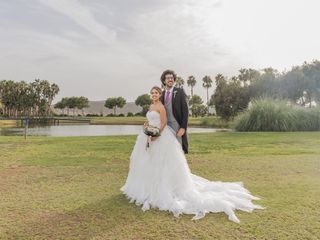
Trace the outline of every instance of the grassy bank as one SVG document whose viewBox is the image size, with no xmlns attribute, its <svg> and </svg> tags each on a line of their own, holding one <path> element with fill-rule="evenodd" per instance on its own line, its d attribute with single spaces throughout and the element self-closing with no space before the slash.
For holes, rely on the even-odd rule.
<svg viewBox="0 0 320 240">
<path fill-rule="evenodd" d="M 17 121 L 15 120 L 1 120 L 0 123 L 0 127 L 8 127 L 17 126 Z"/>
<path fill-rule="evenodd" d="M 146 119 L 145 117 L 139 116 L 136 116 L 132 117 L 95 117 L 91 119 L 91 124 L 108 124 L 119 125 L 117 124 L 124 125 L 142 125 Z M 202 127 L 221 128 L 229 128 L 230 126 L 230 122 L 228 122 L 224 121 L 217 117 L 213 116 L 209 117 L 189 117 L 189 119 L 188 126 L 193 127 Z"/>
<path fill-rule="evenodd" d="M 90 123 L 92 124 L 111 125 L 142 125 L 145 121 L 146 118 L 141 116 L 133 116 L 131 117 L 92 117 Z"/>
<path fill-rule="evenodd" d="M 215 239 L 319 239 L 320 233 L 319 215 L 320 195 L 320 132 L 302 133 L 248 133 L 226 132 L 221 133 L 190 135 L 190 153 L 187 157 L 192 172 L 211 180 L 234 181 L 243 181 L 246 187 L 255 195 L 263 197 L 259 203 L 267 208 L 252 213 L 236 212 L 241 221 L 240 225 L 228 221 L 225 214 L 207 214 L 205 218 L 193 223 L 190 219 L 193 216 L 185 215 L 177 219 L 167 212 L 153 210 L 143 213 L 139 207 L 129 203 L 118 189 L 124 184 L 127 174 L 130 155 L 136 136 L 106 137 L 71 137 L 65 138 L 31 137 L 26 141 L 19 137 L 0 137 L 0 210 L 0 239 Z"/>
<path fill-rule="evenodd" d="M 89 119 L 90 119 L 90 124 L 95 125 L 142 125 L 146 121 L 146 117 L 141 116 L 123 117 L 114 117 L 108 116 L 110 117 L 85 117 Z M 222 121 L 221 119 L 211 116 L 213 117 L 189 117 L 189 122 L 188 126 L 193 127 L 203 127 L 222 128 L 226 128 L 230 127 L 228 122 Z M 11 126 L 16 126 L 16 121 L 14 120 L 1 120 L 0 123 L 0 127 Z M 70 124 L 70 121 L 62 120 L 59 121 L 60 124 Z"/>
</svg>

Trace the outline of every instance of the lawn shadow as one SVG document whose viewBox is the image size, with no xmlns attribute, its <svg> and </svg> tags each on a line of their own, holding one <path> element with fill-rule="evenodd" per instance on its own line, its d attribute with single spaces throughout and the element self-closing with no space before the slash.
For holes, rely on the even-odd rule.
<svg viewBox="0 0 320 240">
<path fill-rule="evenodd" d="M 131 223 L 144 222 L 148 219 L 152 219 L 154 209 L 147 212 L 143 212 L 140 207 L 134 204 L 130 204 L 128 199 L 122 194 L 120 193 L 98 201 L 83 206 L 72 211 L 53 211 L 51 210 L 39 212 L 36 216 L 30 216 L 30 220 L 25 222 L 22 227 L 18 232 L 16 231 L 7 232 L 9 238 L 40 239 L 91 239 L 99 235 L 109 233 L 116 233 L 126 228 Z M 166 211 L 164 214 L 170 215 Z"/>
</svg>

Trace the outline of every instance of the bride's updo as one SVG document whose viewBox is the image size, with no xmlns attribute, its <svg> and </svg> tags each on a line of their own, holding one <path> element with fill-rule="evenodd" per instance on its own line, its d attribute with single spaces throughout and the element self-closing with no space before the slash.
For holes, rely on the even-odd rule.
<svg viewBox="0 0 320 240">
<path fill-rule="evenodd" d="M 155 86 L 151 88 L 150 92 L 151 94 L 152 90 L 156 90 L 161 96 L 162 94 L 162 89 L 159 87 L 157 86 Z"/>
</svg>

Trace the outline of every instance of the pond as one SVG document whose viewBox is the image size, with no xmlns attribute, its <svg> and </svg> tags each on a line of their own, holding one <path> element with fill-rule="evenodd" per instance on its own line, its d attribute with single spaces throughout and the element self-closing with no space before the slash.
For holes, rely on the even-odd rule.
<svg viewBox="0 0 320 240">
<path fill-rule="evenodd" d="M 36 126 L 28 128 L 28 136 L 51 136 L 56 137 L 79 136 L 91 136 L 126 135 L 136 135 L 140 133 L 143 127 L 139 125 L 63 125 L 55 126 Z M 7 127 L 5 128 L 0 128 L 0 136 L 24 136 L 24 128 L 14 127 Z M 188 133 L 199 133 L 216 132 L 222 129 L 204 128 L 188 128 Z"/>
</svg>

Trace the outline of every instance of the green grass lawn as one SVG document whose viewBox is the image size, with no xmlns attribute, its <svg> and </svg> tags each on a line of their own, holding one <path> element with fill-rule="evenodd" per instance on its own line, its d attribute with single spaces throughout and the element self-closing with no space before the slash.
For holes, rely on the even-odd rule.
<svg viewBox="0 0 320 240">
<path fill-rule="evenodd" d="M 192 215 L 184 215 L 178 219 L 168 212 L 153 209 L 144 213 L 138 206 L 129 203 L 118 189 L 124 184 L 128 170 L 129 158 L 136 136 L 102 137 L 70 137 L 62 138 L 40 137 L 31 137 L 24 141 L 22 137 L 0 137 L 0 239 L 156 239 L 320 239 L 320 132 L 280 133 L 247 133 L 222 132 L 209 134 L 190 134 L 190 154 L 186 155 L 192 172 L 211 180 L 234 181 L 243 181 L 245 185 L 254 195 L 262 197 L 261 201 L 256 202 L 266 207 L 266 210 L 257 210 L 252 213 L 236 212 L 242 224 L 237 224 L 227 220 L 227 216 L 223 213 L 207 214 L 205 218 L 195 222 L 191 221 Z"/>
</svg>

